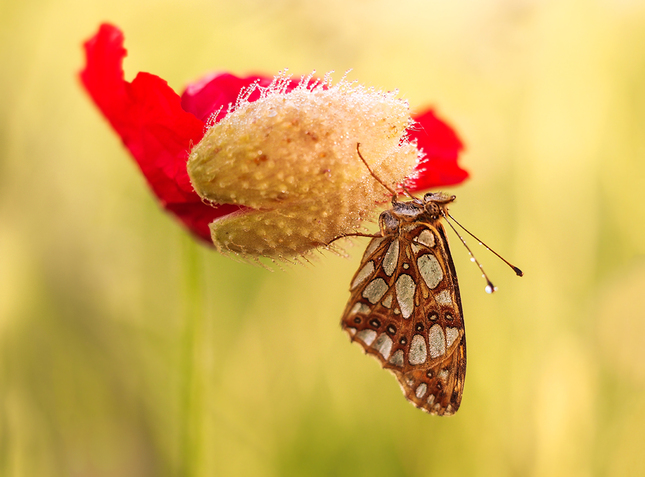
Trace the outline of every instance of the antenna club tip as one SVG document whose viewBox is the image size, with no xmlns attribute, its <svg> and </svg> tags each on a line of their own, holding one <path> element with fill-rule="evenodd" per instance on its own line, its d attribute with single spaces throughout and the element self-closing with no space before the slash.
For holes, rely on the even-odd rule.
<svg viewBox="0 0 645 477">
<path fill-rule="evenodd" d="M 522 270 L 517 267 L 513 266 L 513 270 L 514 270 L 517 276 L 522 277 L 524 275 Z"/>
<path fill-rule="evenodd" d="M 496 287 L 491 283 L 493 282 L 488 281 L 488 283 L 486 287 L 485 288 L 486 293 L 491 294 L 497 291 L 497 287 Z"/>
</svg>

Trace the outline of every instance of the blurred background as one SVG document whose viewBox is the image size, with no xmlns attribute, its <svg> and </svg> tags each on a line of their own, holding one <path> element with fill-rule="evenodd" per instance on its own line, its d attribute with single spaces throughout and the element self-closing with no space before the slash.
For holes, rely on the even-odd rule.
<svg viewBox="0 0 645 477">
<path fill-rule="evenodd" d="M 155 1 L 3 0 L 0 4 L 0 433 L 0 475 L 5 476 L 351 476 L 512 476 L 645 475 L 645 95 L 645 2 L 634 0 L 395 0 Z M 449 190 L 459 196 L 451 211 L 456 218 L 526 272 L 521 280 L 481 246 L 475 252 L 500 291 L 486 295 L 483 279 L 453 235 L 452 246 L 460 281 L 468 340 L 468 372 L 461 410 L 451 419 L 426 415 L 406 402 L 394 378 L 349 341 L 338 325 L 352 277 L 367 240 L 356 240 L 348 260 L 326 253 L 312 266 L 287 266 L 273 272 L 224 257 L 193 241 L 157 206 L 134 162 L 79 85 L 76 75 L 83 64 L 82 45 L 104 20 L 122 27 L 127 41 L 126 80 L 143 70 L 162 76 L 176 91 L 210 71 L 274 73 L 285 68 L 296 74 L 336 70 L 336 79 L 351 68 L 350 79 L 385 89 L 398 88 L 416 111 L 431 104 L 458 130 L 468 148 L 461 162 L 473 175 L 465 185 Z"/>
</svg>

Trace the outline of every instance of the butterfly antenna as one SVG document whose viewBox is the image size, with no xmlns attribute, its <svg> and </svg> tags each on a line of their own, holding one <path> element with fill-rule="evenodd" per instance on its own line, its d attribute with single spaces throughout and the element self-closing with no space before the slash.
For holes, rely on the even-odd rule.
<svg viewBox="0 0 645 477">
<path fill-rule="evenodd" d="M 390 187 L 381 180 L 372 170 L 362 155 L 360 151 L 360 143 L 357 143 L 357 152 L 360 158 L 373 178 L 392 194 L 393 198 L 397 197 L 398 194 Z"/>
<path fill-rule="evenodd" d="M 497 289 L 490 280 L 487 275 L 483 267 L 476 258 L 470 248 L 467 244 L 465 240 L 447 218 L 446 213 L 442 211 L 442 214 L 446 220 L 448 224 L 459 238 L 467 250 L 471 258 L 471 261 L 475 262 L 477 266 L 478 266 L 482 273 L 482 277 L 486 280 L 487 284 L 485 291 L 490 294 L 496 291 Z"/>
<path fill-rule="evenodd" d="M 485 247 L 486 249 L 494 254 L 511 268 L 513 269 L 517 276 L 523 276 L 522 270 L 517 267 L 513 265 L 484 243 L 467 229 L 462 225 L 448 213 L 447 215 L 461 228 L 477 241 L 481 245 Z"/>
<path fill-rule="evenodd" d="M 405 185 L 406 184 L 402 184 L 401 187 L 402 189 L 408 197 L 414 200 L 418 200 L 408 189 Z"/>
</svg>

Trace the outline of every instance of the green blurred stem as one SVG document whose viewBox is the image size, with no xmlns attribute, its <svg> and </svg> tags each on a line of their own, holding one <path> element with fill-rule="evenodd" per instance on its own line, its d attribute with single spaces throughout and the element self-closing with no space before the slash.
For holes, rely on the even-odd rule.
<svg viewBox="0 0 645 477">
<path fill-rule="evenodd" d="M 186 236 L 183 246 L 184 252 L 184 277 L 183 281 L 185 310 L 181 363 L 182 385 L 180 426 L 181 432 L 181 451 L 177 476 L 188 477 L 199 475 L 202 453 L 202 408 L 204 387 L 200 367 L 204 344 L 204 319 L 202 281 L 203 274 L 198 247 L 191 237 Z"/>
</svg>

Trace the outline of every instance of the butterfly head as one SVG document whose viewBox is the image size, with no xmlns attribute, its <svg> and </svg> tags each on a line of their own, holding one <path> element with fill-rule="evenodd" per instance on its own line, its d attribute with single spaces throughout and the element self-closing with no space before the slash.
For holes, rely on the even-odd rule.
<svg viewBox="0 0 645 477">
<path fill-rule="evenodd" d="M 435 193 L 428 193 L 424 195 L 422 203 L 425 213 L 432 217 L 433 219 L 437 219 L 444 215 L 447 211 L 447 205 L 455 200 L 457 196 L 443 193 L 444 192 L 437 192 Z"/>
<path fill-rule="evenodd" d="M 379 223 L 381 232 L 384 236 L 394 234 L 398 232 L 400 226 L 404 223 L 416 222 L 421 220 L 430 221 L 437 221 L 447 214 L 447 205 L 455 200 L 456 196 L 440 193 L 426 193 L 422 199 L 411 196 L 413 200 L 409 201 L 400 201 L 394 196 L 391 209 L 383 211 L 379 218 Z"/>
</svg>

